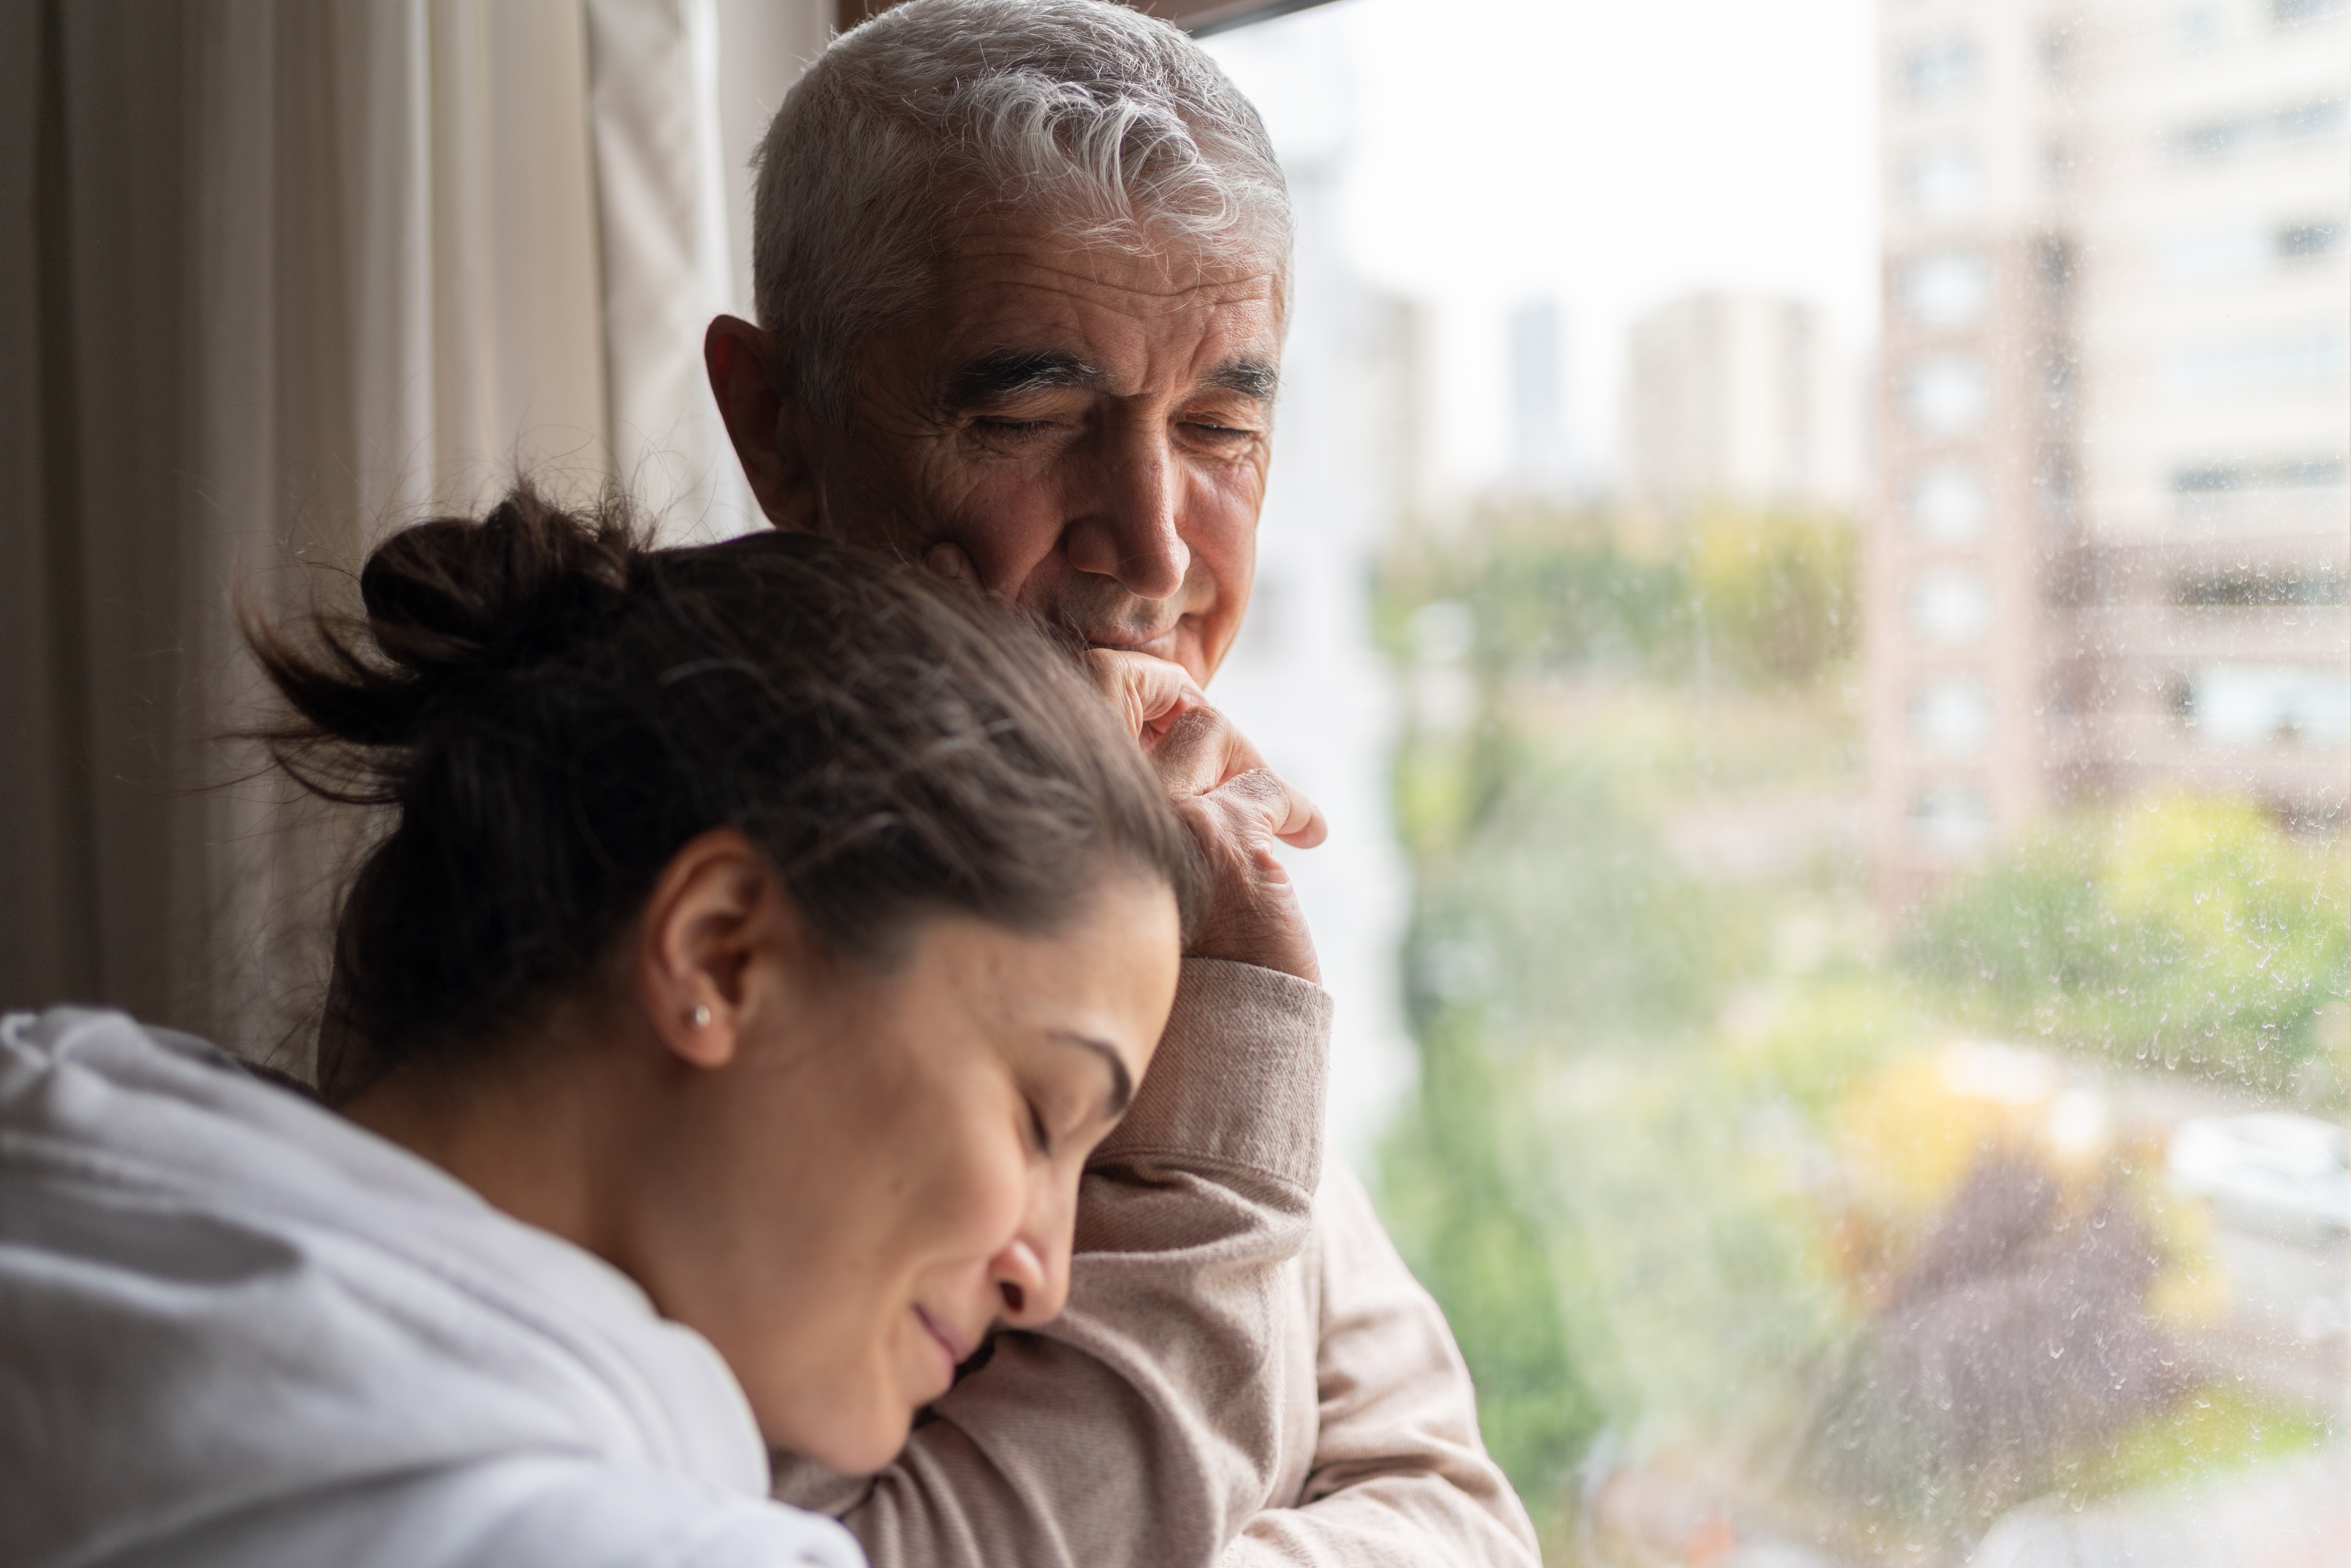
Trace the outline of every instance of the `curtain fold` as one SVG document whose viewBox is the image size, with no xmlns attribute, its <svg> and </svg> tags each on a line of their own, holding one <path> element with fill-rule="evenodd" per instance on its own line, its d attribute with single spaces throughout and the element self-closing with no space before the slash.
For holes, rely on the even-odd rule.
<svg viewBox="0 0 2351 1568">
<path fill-rule="evenodd" d="M 667 537 L 682 540 L 726 538 L 760 521 L 714 401 L 706 393 L 700 348 L 703 330 L 714 314 L 737 309 L 729 235 L 728 161 L 721 129 L 720 13 L 715 0 L 586 0 L 602 271 L 603 340 L 609 385 L 608 437 L 612 469 L 640 502 L 664 517 Z"/>
<path fill-rule="evenodd" d="M 719 27 L 733 0 L 9 0 L 0 6 L 0 471 L 9 481 L 0 561 L 0 1007 L 111 1004 L 301 1069 L 322 977 L 331 895 L 366 825 L 295 800 L 234 734 L 261 716 L 261 690 L 236 636 L 235 605 L 282 615 L 336 588 L 381 531 L 434 510 L 475 509 L 522 468 L 562 496 L 593 496 L 611 473 L 643 488 L 677 537 L 716 537 L 757 523 L 698 371 L 702 322 L 733 305 L 741 236 L 728 220 L 747 150 L 726 145 Z M 779 98 L 799 60 L 777 58 L 758 90 Z M 778 0 L 757 19 L 816 14 L 816 0 Z"/>
</svg>

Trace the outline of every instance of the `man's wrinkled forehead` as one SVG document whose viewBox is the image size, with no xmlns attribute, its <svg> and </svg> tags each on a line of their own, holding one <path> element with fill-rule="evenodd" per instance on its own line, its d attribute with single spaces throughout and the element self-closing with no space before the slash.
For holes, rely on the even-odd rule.
<svg viewBox="0 0 2351 1568">
<path fill-rule="evenodd" d="M 1139 372 L 1211 386 L 1270 404 L 1278 384 L 1284 296 L 1281 264 L 1258 251 L 1176 237 L 1143 248 L 1071 239 L 1035 226 L 1007 222 L 968 229 L 938 256 L 931 339 L 940 396 L 960 406 L 1066 386 L 1119 393 L 1143 390 L 1124 383 Z"/>
</svg>

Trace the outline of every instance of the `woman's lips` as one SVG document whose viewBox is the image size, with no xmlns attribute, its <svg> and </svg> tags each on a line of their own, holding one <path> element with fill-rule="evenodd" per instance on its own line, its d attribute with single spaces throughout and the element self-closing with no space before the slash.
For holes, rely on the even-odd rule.
<svg viewBox="0 0 2351 1568">
<path fill-rule="evenodd" d="M 956 1336 L 917 1303 L 913 1310 L 940 1350 L 944 1359 L 944 1379 L 941 1391 L 952 1386 L 956 1369 L 970 1354 L 970 1350 L 963 1345 Z"/>
</svg>

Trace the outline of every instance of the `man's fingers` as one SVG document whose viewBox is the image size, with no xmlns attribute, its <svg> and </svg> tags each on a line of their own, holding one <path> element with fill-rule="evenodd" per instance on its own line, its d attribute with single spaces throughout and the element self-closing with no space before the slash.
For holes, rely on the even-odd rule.
<svg viewBox="0 0 2351 1568">
<path fill-rule="evenodd" d="M 1265 761 L 1253 746 L 1218 710 L 1196 706 L 1176 716 L 1149 751 L 1163 784 L 1174 797 L 1207 793 L 1240 775 L 1265 768 Z"/>
<path fill-rule="evenodd" d="M 1128 728 L 1150 750 L 1155 749 L 1167 727 L 1185 711 L 1205 707 L 1206 697 L 1181 665 L 1148 655 L 1122 650 L 1088 649 L 1085 661 L 1100 689 L 1119 707 Z"/>
<path fill-rule="evenodd" d="M 1292 790 L 1293 799 L 1303 813 L 1294 820 L 1296 824 L 1278 831 L 1276 836 L 1296 848 L 1308 849 L 1317 847 L 1328 838 L 1328 821 L 1317 806 L 1301 793 Z"/>
<path fill-rule="evenodd" d="M 1270 835 L 1299 848 L 1313 848 L 1327 838 L 1327 821 L 1311 800 L 1271 772 L 1253 745 L 1223 715 L 1207 705 L 1205 695 L 1180 665 L 1147 655 L 1119 650 L 1090 649 L 1085 657 L 1098 685 L 1120 708 L 1130 731 L 1139 737 L 1170 794 L 1179 799 L 1228 791 L 1252 803 Z"/>
<path fill-rule="evenodd" d="M 1211 792 L 1211 797 L 1240 802 L 1264 823 L 1266 832 L 1296 848 L 1314 848 L 1326 840 L 1329 827 L 1322 811 L 1304 793 L 1261 766 L 1234 776 Z"/>
</svg>

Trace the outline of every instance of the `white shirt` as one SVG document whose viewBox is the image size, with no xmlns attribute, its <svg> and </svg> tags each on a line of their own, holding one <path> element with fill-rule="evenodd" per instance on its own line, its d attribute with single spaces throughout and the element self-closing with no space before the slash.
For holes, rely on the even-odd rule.
<svg viewBox="0 0 2351 1568">
<path fill-rule="evenodd" d="M 634 1283 L 584 1250 L 504 1215 L 434 1166 L 308 1101 L 250 1076 L 204 1043 L 111 1013 L 63 1009 L 0 1019 L 0 1564 L 386 1568 L 862 1568 L 855 1542 L 832 1521 L 767 1500 L 768 1458 L 742 1389 L 706 1340 L 659 1316 Z"/>
</svg>

